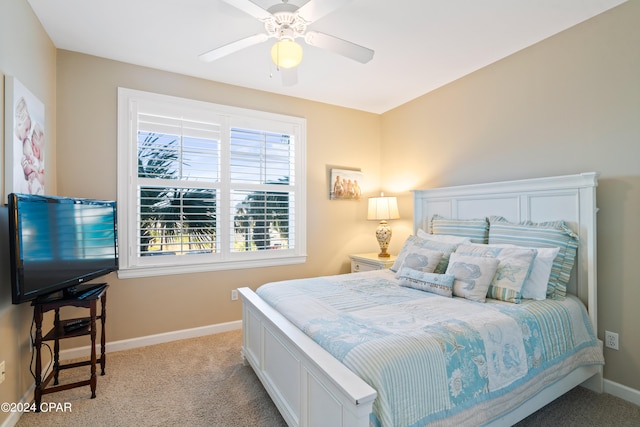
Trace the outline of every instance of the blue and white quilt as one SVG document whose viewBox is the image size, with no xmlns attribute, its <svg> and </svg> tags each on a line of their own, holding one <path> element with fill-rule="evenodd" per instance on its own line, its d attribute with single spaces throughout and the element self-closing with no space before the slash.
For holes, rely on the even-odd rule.
<svg viewBox="0 0 640 427">
<path fill-rule="evenodd" d="M 604 360 L 584 307 L 578 299 L 570 296 L 563 300 L 530 301 L 515 304 L 492 300 L 483 303 L 457 298 L 449 298 L 399 286 L 391 271 L 384 270 L 351 274 L 276 282 L 261 286 L 256 293 L 376 390 L 378 394 L 373 406 L 372 426 L 420 426 L 431 424 L 479 425 L 490 420 L 508 407 L 514 408 L 547 385 L 581 365 L 603 364 Z"/>
</svg>

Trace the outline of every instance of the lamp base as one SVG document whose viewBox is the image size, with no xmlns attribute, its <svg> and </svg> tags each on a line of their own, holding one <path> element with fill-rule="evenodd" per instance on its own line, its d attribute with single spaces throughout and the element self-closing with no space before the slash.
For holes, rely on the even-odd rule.
<svg viewBox="0 0 640 427">
<path fill-rule="evenodd" d="M 386 248 L 378 254 L 378 257 L 381 258 L 386 258 L 390 257 L 390 254 L 386 252 Z"/>
<path fill-rule="evenodd" d="M 392 231 L 386 220 L 381 220 L 376 231 L 376 237 L 378 241 L 380 249 L 380 253 L 378 255 L 379 258 L 383 258 L 390 257 L 390 254 L 387 253 L 387 249 L 392 235 Z"/>
</svg>

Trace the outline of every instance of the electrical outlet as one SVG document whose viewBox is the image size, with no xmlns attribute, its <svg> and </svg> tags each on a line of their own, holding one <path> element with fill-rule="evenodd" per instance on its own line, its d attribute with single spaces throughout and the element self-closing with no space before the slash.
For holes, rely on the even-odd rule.
<svg viewBox="0 0 640 427">
<path fill-rule="evenodd" d="M 5 376 L 5 361 L 1 361 L 3 362 L 0 362 L 0 383 L 4 382 L 6 377 Z"/>
<path fill-rule="evenodd" d="M 231 300 L 233 301 L 238 300 L 238 293 L 237 289 L 233 289 L 231 292 Z"/>
<path fill-rule="evenodd" d="M 609 331 L 605 331 L 605 346 L 612 349 L 618 350 L 619 348 L 619 337 L 618 333 L 611 332 Z"/>
</svg>

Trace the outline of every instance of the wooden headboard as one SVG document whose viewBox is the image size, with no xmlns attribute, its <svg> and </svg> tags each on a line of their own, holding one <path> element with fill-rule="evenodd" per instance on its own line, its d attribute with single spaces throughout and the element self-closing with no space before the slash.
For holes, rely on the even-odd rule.
<svg viewBox="0 0 640 427">
<path fill-rule="evenodd" d="M 430 233 L 430 221 L 435 213 L 448 218 L 461 219 L 481 218 L 499 214 L 512 222 L 519 222 L 529 220 L 535 222 L 550 221 L 562 219 L 579 236 L 579 245 L 575 264 L 567 291 L 579 297 L 586 306 L 595 331 L 597 331 L 597 296 L 596 193 L 598 173 L 590 172 L 581 174 L 500 182 L 476 184 L 414 191 L 414 234 L 420 228 Z"/>
</svg>

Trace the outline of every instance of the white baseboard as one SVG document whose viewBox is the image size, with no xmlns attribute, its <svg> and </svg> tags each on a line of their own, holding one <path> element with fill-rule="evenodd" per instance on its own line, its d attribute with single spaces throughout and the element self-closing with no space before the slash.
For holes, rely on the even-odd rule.
<svg viewBox="0 0 640 427">
<path fill-rule="evenodd" d="M 106 344 L 106 350 L 107 354 L 118 351 L 125 350 L 174 341 L 184 339 L 197 337 L 239 329 L 242 327 L 242 320 L 200 327 L 141 337 L 123 340 L 108 342 Z M 90 345 L 60 351 L 60 360 L 66 360 L 87 357 L 90 355 Z M 99 354 L 99 347 L 97 351 Z"/>
<path fill-rule="evenodd" d="M 612 395 L 637 405 L 640 406 L 640 391 L 612 381 L 604 379 L 604 392 Z"/>
<path fill-rule="evenodd" d="M 11 412 L 8 418 L 4 420 L 0 427 L 14 427 L 18 422 L 23 412 L 19 412 Z M 35 388 L 35 383 L 33 383 L 25 393 L 22 397 L 19 403 L 24 404 L 28 404 L 33 401 L 34 394 Z"/>
</svg>

